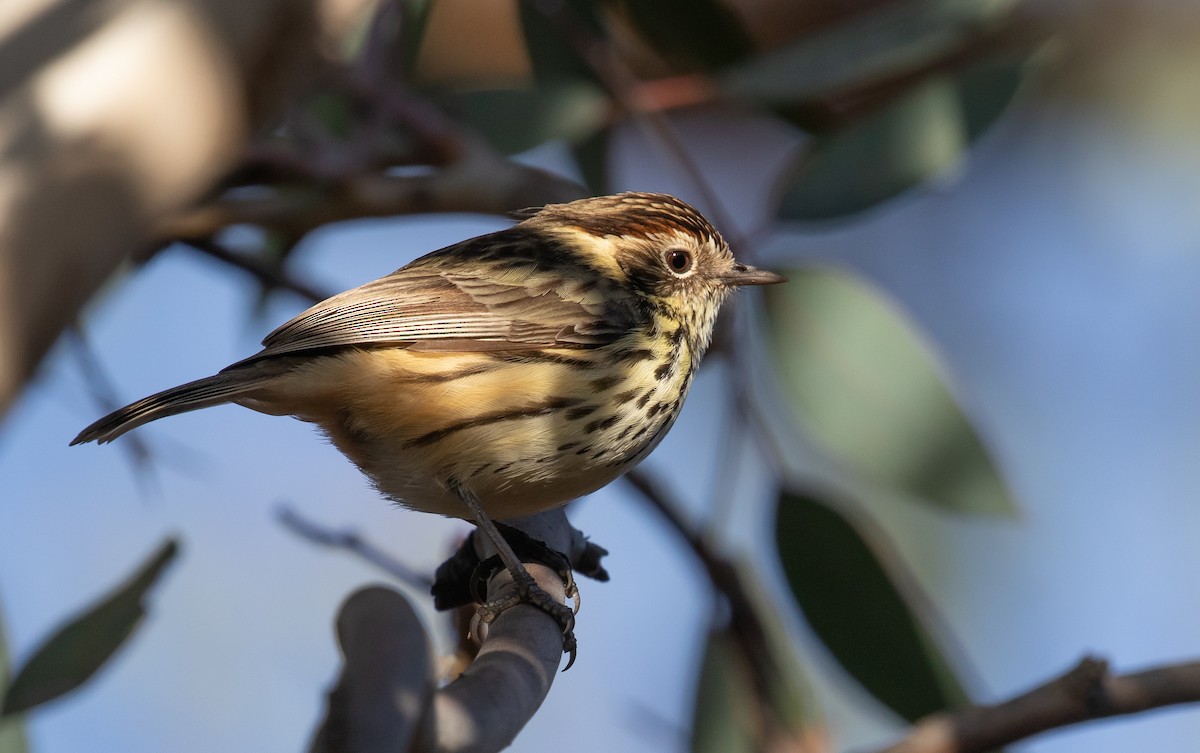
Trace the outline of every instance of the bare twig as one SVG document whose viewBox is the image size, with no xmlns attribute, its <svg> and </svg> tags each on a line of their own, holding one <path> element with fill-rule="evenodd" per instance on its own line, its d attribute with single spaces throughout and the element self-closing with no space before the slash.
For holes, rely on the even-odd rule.
<svg viewBox="0 0 1200 753">
<path fill-rule="evenodd" d="M 1200 661 L 1163 666 L 1135 673 L 1115 676 L 1109 673 L 1108 663 L 1101 659 L 1086 656 L 1075 667 L 1058 677 L 1002 703 L 933 715 L 917 723 L 902 741 L 885 749 L 880 753 L 984 753 L 1043 732 L 1087 721 L 1137 713 L 1172 705 L 1200 702 Z"/>
<path fill-rule="evenodd" d="M 329 295 L 289 275 L 283 271 L 265 264 L 251 256 L 235 253 L 221 244 L 206 238 L 191 238 L 181 241 L 185 245 L 217 260 L 249 274 L 265 287 L 290 291 L 312 302 L 324 301 Z"/>
<path fill-rule="evenodd" d="M 343 549 L 374 565 L 398 580 L 427 593 L 432 585 L 432 579 L 399 561 L 383 550 L 373 545 L 353 530 L 331 530 L 304 518 L 289 507 L 280 506 L 277 511 L 277 517 L 284 526 L 297 535 L 313 543 L 323 546 Z"/>
</svg>

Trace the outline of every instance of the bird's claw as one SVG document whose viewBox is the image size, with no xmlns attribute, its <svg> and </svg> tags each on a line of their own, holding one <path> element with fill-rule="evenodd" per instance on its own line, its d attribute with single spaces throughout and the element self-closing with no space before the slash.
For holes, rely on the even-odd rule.
<svg viewBox="0 0 1200 753">
<path fill-rule="evenodd" d="M 574 600 L 574 607 L 569 607 L 554 598 L 538 585 L 528 570 L 514 575 L 515 590 L 501 598 L 483 602 L 478 606 L 470 624 L 470 636 L 479 645 L 486 639 L 488 626 L 504 612 L 519 604 L 527 604 L 536 608 L 553 618 L 561 627 L 563 642 L 563 652 L 569 654 L 569 660 L 563 671 L 571 667 L 576 659 L 577 644 L 574 634 L 575 615 L 580 609 L 579 591 L 568 569 L 564 578 L 567 594 Z"/>
</svg>

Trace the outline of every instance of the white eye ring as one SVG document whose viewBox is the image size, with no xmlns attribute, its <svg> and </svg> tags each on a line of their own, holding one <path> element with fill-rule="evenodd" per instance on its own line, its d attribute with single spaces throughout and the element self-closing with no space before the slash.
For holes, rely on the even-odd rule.
<svg viewBox="0 0 1200 753">
<path fill-rule="evenodd" d="M 685 249 L 679 248 L 671 248 L 664 252 L 663 259 L 666 266 L 671 273 L 678 277 L 685 277 L 690 275 L 694 270 L 695 263 L 693 253 Z"/>
</svg>

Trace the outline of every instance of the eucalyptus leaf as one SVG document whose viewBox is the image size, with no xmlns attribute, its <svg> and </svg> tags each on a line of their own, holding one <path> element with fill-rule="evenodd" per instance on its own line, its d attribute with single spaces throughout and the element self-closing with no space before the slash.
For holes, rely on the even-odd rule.
<svg viewBox="0 0 1200 753">
<path fill-rule="evenodd" d="M 726 630 L 713 630 L 709 634 L 706 644 L 695 696 L 690 749 L 693 753 L 753 753 L 757 750 L 755 733 L 758 702 L 735 638 Z"/>
<path fill-rule="evenodd" d="M 825 722 L 815 710 L 815 704 L 808 680 L 792 657 L 789 643 L 773 641 L 774 636 L 768 636 L 768 646 L 755 645 L 754 650 L 772 653 L 769 676 L 755 682 L 746 653 L 746 637 L 737 635 L 731 626 L 710 629 L 696 689 L 690 746 L 693 753 L 751 753 L 764 750 L 807 750 L 804 740 L 820 738 Z M 769 622 L 774 619 L 773 614 L 761 614 Z M 772 720 L 771 724 L 763 725 L 764 718 Z M 768 734 L 776 736 L 769 739 L 763 737 Z"/>
<path fill-rule="evenodd" d="M 4 694 L 0 717 L 20 713 L 57 698 L 77 688 L 95 674 L 123 646 L 139 625 L 145 613 L 144 597 L 178 553 L 178 543 L 172 538 L 162 545 L 127 582 L 70 620 L 46 640 L 18 672 Z"/>
<path fill-rule="evenodd" d="M 839 217 L 870 208 L 937 174 L 943 173 L 956 164 L 967 142 L 958 90 L 951 78 L 939 76 L 927 79 L 884 108 L 860 119 L 844 129 L 816 137 L 785 177 L 777 216 L 785 220 L 823 220 Z"/>
<path fill-rule="evenodd" d="M 523 0 L 518 3 L 519 18 L 535 79 L 540 82 L 554 82 L 566 80 L 583 80 L 598 83 L 595 70 L 584 57 L 582 46 L 593 40 L 603 38 L 605 32 L 597 3 L 592 0 L 557 0 L 550 2 L 535 0 Z"/>
<path fill-rule="evenodd" d="M 448 111 L 480 133 L 499 151 L 509 154 L 521 152 L 553 139 L 576 141 L 588 138 L 604 125 L 609 115 L 608 99 L 596 86 L 581 80 L 542 84 L 534 87 L 464 91 L 441 96 L 440 100 Z"/>
<path fill-rule="evenodd" d="M 400 32 L 400 40 L 404 63 L 404 70 L 410 75 L 415 71 L 425 33 L 435 0 L 402 0 L 403 11 Z"/>
<path fill-rule="evenodd" d="M 0 753 L 27 753 L 28 747 L 23 725 L 19 719 L 0 717 Z M 9 679 L 9 657 L 2 616 L 0 614 L 0 689 L 7 686 Z M 4 696 L 0 692 L 0 704 L 3 704 Z"/>
<path fill-rule="evenodd" d="M 853 522 L 835 508 L 804 492 L 782 490 L 776 513 L 776 542 L 783 572 L 806 622 L 845 671 L 857 680 L 870 694 L 910 723 L 937 711 L 959 707 L 968 703 L 967 695 L 915 610 L 913 594 L 904 587 L 908 581 L 894 577 L 900 563 L 881 559 L 878 548 L 865 534 L 860 523 Z"/>
<path fill-rule="evenodd" d="M 753 43 L 740 18 L 722 0 L 622 0 L 613 4 L 625 13 L 638 33 L 658 55 L 688 67 L 711 71 L 721 69 L 747 57 L 753 50 Z"/>
<path fill-rule="evenodd" d="M 723 73 L 719 82 L 729 93 L 768 105 L 787 105 L 821 98 L 888 80 L 919 70 L 961 48 L 969 40 L 992 27 L 1014 7 L 1018 0 L 900 0 L 880 5 L 821 32 L 804 36 L 792 44 L 757 56 Z"/>
<path fill-rule="evenodd" d="M 847 274 L 830 270 L 806 269 L 789 273 L 790 283 L 765 290 L 772 350 L 784 391 L 795 417 L 837 460 L 873 482 L 950 511 L 1014 515 L 1016 507 L 990 455 L 944 383 L 932 355 L 906 321 L 874 291 Z"/>
</svg>

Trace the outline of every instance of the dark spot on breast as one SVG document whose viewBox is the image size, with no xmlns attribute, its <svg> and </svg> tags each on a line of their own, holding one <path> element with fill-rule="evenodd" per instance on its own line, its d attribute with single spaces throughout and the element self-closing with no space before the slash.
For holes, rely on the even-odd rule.
<svg viewBox="0 0 1200 753">
<path fill-rule="evenodd" d="M 615 405 L 620 405 L 630 401 L 638 394 L 638 388 L 634 388 L 620 393 L 614 396 L 613 401 Z"/>
<path fill-rule="evenodd" d="M 674 330 L 669 336 L 669 340 L 674 347 L 678 348 L 682 342 L 684 337 L 684 327 L 681 325 Z"/>
<path fill-rule="evenodd" d="M 653 358 L 652 350 L 643 348 L 644 349 L 633 349 L 620 351 L 614 354 L 614 359 L 624 362 L 636 362 Z"/>
<path fill-rule="evenodd" d="M 578 446 L 579 442 L 568 442 L 557 447 L 556 450 L 558 452 L 563 452 L 572 448 Z"/>
<path fill-rule="evenodd" d="M 599 406 L 593 405 L 586 405 L 566 411 L 566 418 L 569 420 L 577 420 L 585 417 L 595 412 Z"/>
<path fill-rule="evenodd" d="M 515 464 L 516 460 L 502 465 L 495 468 L 493 472 L 495 474 L 501 473 L 505 471 Z"/>
<path fill-rule="evenodd" d="M 620 375 L 613 375 L 603 377 L 596 379 L 591 382 L 591 388 L 596 392 L 602 392 L 614 387 L 621 379 Z"/>
<path fill-rule="evenodd" d="M 586 433 L 593 433 L 599 430 L 606 429 L 614 425 L 619 419 L 619 415 L 615 414 L 606 418 L 590 422 L 584 429 Z"/>
<path fill-rule="evenodd" d="M 576 455 L 582 455 L 590 451 L 594 448 L 590 445 L 586 445 L 575 452 Z"/>
<path fill-rule="evenodd" d="M 657 380 L 661 381 L 667 378 L 667 376 L 672 372 L 673 362 L 668 361 L 659 365 L 655 370 L 654 375 Z"/>
<path fill-rule="evenodd" d="M 638 399 L 637 403 L 637 407 L 640 409 L 645 408 L 652 396 L 655 390 L 654 388 L 651 388 Z"/>
<path fill-rule="evenodd" d="M 663 402 L 659 402 L 652 406 L 647 413 L 647 417 L 652 417 L 656 416 L 660 413 L 667 409 L 668 404 Z"/>
<path fill-rule="evenodd" d="M 493 464 L 490 462 L 481 465 L 474 470 L 471 474 L 471 476 L 476 476 L 481 474 L 489 468 Z"/>
<path fill-rule="evenodd" d="M 623 439 L 632 431 L 633 427 L 632 425 L 626 427 L 617 435 L 616 440 L 618 441 Z"/>
</svg>

